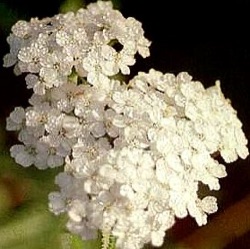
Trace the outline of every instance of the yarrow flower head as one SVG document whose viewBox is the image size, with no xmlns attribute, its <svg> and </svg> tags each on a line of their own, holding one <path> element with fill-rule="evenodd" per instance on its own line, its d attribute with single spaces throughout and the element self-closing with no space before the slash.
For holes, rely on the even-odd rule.
<svg viewBox="0 0 250 249">
<path fill-rule="evenodd" d="M 138 52 L 143 58 L 149 56 L 150 41 L 145 38 L 141 23 L 132 17 L 126 18 L 117 10 L 113 9 L 111 2 L 97 1 L 80 10 L 43 19 L 32 18 L 30 22 L 19 21 L 12 28 L 12 32 L 7 40 L 10 46 L 10 53 L 4 57 L 4 67 L 14 66 L 15 74 L 26 73 L 26 86 L 34 92 L 29 100 L 30 106 L 26 108 L 16 107 L 7 119 L 7 129 L 17 131 L 21 144 L 11 146 L 11 156 L 15 158 L 16 162 L 26 167 L 34 165 L 40 169 L 51 167 L 64 166 L 64 170 L 55 178 L 60 190 L 49 194 L 49 209 L 56 214 L 68 213 L 67 229 L 85 239 L 97 238 L 98 231 L 114 237 L 117 249 L 139 249 L 149 242 L 156 246 L 162 246 L 166 231 L 174 225 L 176 218 L 183 218 L 190 214 L 200 226 L 207 223 L 207 215 L 217 211 L 217 202 L 214 196 L 199 197 L 199 184 L 207 185 L 210 190 L 220 190 L 219 179 L 226 176 L 226 167 L 217 161 L 214 155 L 219 153 L 227 164 L 240 158 L 245 159 L 248 155 L 247 140 L 243 132 L 241 123 L 229 100 L 225 98 L 221 90 L 219 80 L 215 85 L 205 89 L 201 82 L 193 80 L 187 72 L 182 72 L 176 75 L 151 69 L 146 73 L 140 72 L 126 83 L 120 75 L 130 74 L 130 68 L 135 62 L 135 56 Z"/>
</svg>

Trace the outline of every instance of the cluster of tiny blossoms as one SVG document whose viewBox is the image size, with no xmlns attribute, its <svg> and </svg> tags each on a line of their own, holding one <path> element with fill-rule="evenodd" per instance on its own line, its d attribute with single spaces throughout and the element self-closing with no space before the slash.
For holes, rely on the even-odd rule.
<svg viewBox="0 0 250 249">
<path fill-rule="evenodd" d="M 242 130 L 242 125 L 229 101 L 222 94 L 219 82 L 206 90 L 199 81 L 193 81 L 191 76 L 184 71 L 176 76 L 168 73 L 164 74 L 153 69 L 146 73 L 140 72 L 128 82 L 124 82 L 120 76 L 131 73 L 129 67 L 135 63 L 135 56 L 138 52 L 143 58 L 149 56 L 149 41 L 145 38 L 141 23 L 130 17 L 125 19 L 119 11 L 112 8 L 111 2 L 97 1 L 80 10 L 40 20 L 33 18 L 30 22 L 19 21 L 12 28 L 12 32 L 7 40 L 10 45 L 10 53 L 3 58 L 5 67 L 13 66 L 16 74 L 26 73 L 27 88 L 32 89 L 34 93 L 29 100 L 30 106 L 26 108 L 16 107 L 7 119 L 7 129 L 17 131 L 21 144 L 11 146 L 11 154 L 17 162 L 25 167 L 34 165 L 40 169 L 51 168 L 64 165 L 64 170 L 55 178 L 60 191 L 49 193 L 49 208 L 56 214 L 67 213 L 69 218 L 67 226 L 70 231 L 79 235 L 84 239 L 96 238 L 98 231 L 115 236 L 117 249 L 140 249 L 145 244 L 150 242 L 155 246 L 162 245 L 166 231 L 174 225 L 176 218 L 183 218 L 189 215 L 195 218 L 199 226 L 207 223 L 207 215 L 217 211 L 217 205 L 215 196 L 199 197 L 198 188 L 201 183 L 208 186 L 210 190 L 220 190 L 219 179 L 226 176 L 225 166 L 218 162 L 214 155 L 219 153 L 226 163 L 234 162 L 239 157 L 243 159 L 248 157 L 247 140 Z"/>
</svg>

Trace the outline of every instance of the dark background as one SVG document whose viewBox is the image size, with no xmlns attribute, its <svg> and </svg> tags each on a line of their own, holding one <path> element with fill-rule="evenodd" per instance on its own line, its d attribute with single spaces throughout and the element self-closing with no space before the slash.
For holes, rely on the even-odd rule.
<svg viewBox="0 0 250 249">
<path fill-rule="evenodd" d="M 151 41 L 151 56 L 145 60 L 138 57 L 137 63 L 132 69 L 132 75 L 139 71 L 147 71 L 151 68 L 176 74 L 182 71 L 186 71 L 206 86 L 214 85 L 215 80 L 220 80 L 223 93 L 227 98 L 231 99 L 233 107 L 237 110 L 239 117 L 243 124 L 243 130 L 250 141 L 250 114 L 249 110 L 250 104 L 249 78 L 250 60 L 250 45 L 248 36 L 250 32 L 250 1 L 246 0 L 218 1 L 166 1 L 126 0 L 116 1 L 118 7 L 125 17 L 131 16 L 142 22 L 146 37 Z M 9 48 L 6 39 L 12 24 L 19 19 L 29 19 L 36 16 L 41 18 L 57 14 L 62 1 L 54 0 L 49 3 L 44 1 L 6 1 L 0 0 L 1 11 L 8 11 L 8 15 L 0 18 L 0 57 L 7 53 Z M 228 176 L 221 181 L 223 197 L 220 202 L 219 212 L 223 212 L 227 207 L 250 194 L 250 173 L 249 158 L 230 164 L 227 168 Z M 27 104 L 27 100 L 31 93 L 25 89 L 25 83 L 22 76 L 15 77 L 11 69 L 1 68 L 0 114 L 1 121 L 3 125 L 6 117 L 15 106 Z M 225 249 L 245 249 L 250 248 L 250 232 L 244 236 L 228 245 Z M 188 226 L 190 230 L 195 229 L 195 225 L 191 220 Z"/>
</svg>

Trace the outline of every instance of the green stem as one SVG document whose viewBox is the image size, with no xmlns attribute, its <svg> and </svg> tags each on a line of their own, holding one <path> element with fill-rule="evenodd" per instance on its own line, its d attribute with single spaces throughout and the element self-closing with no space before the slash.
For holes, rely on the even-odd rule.
<svg viewBox="0 0 250 249">
<path fill-rule="evenodd" d="M 65 0 L 61 5 L 59 10 L 61 11 L 59 12 L 65 13 L 71 11 L 76 11 L 80 8 L 84 7 L 86 5 L 84 0 Z"/>
<path fill-rule="evenodd" d="M 111 232 L 108 232 L 102 231 L 102 245 L 101 249 L 115 249 L 116 240 L 114 236 L 109 233 Z"/>
</svg>

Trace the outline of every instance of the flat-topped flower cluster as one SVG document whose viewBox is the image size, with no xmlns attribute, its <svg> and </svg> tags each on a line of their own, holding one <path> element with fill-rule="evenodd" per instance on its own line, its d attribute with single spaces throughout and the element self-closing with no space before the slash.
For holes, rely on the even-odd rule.
<svg viewBox="0 0 250 249">
<path fill-rule="evenodd" d="M 127 249 L 140 249 L 145 244 L 150 242 L 155 246 L 162 245 L 166 231 L 174 225 L 175 218 L 194 217 L 199 226 L 207 223 L 207 215 L 217 211 L 216 197 L 211 196 L 199 197 L 199 183 L 205 184 L 212 190 L 220 190 L 219 178 L 226 177 L 225 167 L 212 156 L 217 153 L 228 163 L 248 156 L 247 140 L 242 130 L 242 124 L 238 118 L 236 112 L 221 91 L 219 82 L 207 89 L 198 81 L 193 81 L 191 76 L 185 72 L 175 75 L 150 69 L 147 73 L 140 72 L 126 83 L 121 76 L 130 74 L 130 68 L 135 62 L 135 56 L 138 52 L 143 58 L 149 56 L 150 41 L 145 38 L 141 23 L 133 18 L 126 18 L 117 10 L 113 9 L 111 2 L 98 1 L 87 5 L 88 8 L 40 20 L 34 17 L 30 22 L 19 21 L 12 28 L 12 32 L 7 40 L 10 45 L 10 53 L 4 57 L 4 67 L 14 66 L 15 74 L 26 73 L 27 88 L 32 89 L 33 93 L 29 101 L 30 106 L 26 108 L 16 107 L 7 119 L 7 129 L 17 131 L 21 144 L 11 146 L 11 156 L 15 158 L 16 162 L 26 167 L 33 165 L 40 169 L 51 167 L 64 166 L 64 170 L 55 178 L 60 190 L 49 195 L 49 208 L 56 214 L 67 212 L 69 218 L 67 226 L 70 231 L 80 235 L 84 239 L 96 238 L 98 230 L 116 237 L 116 248 Z"/>
</svg>

